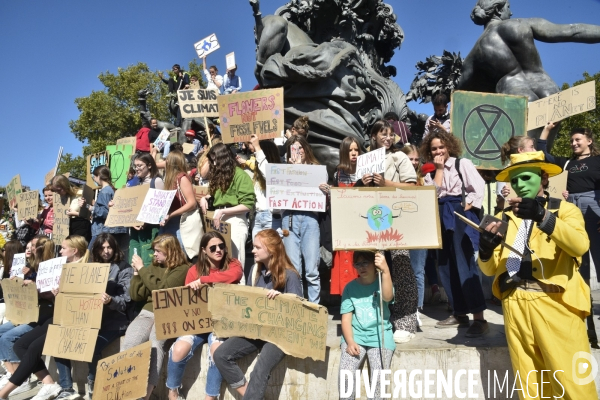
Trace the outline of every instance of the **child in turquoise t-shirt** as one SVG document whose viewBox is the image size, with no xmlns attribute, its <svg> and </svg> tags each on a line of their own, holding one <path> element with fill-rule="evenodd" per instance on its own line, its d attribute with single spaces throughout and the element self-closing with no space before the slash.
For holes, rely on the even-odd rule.
<svg viewBox="0 0 600 400">
<path fill-rule="evenodd" d="M 342 328 L 340 370 L 340 379 L 349 379 L 342 375 L 342 371 L 350 371 L 352 378 L 356 376 L 355 371 L 361 368 L 366 356 L 369 360 L 371 377 L 375 376 L 374 371 L 390 368 L 392 356 L 396 346 L 393 338 L 392 325 L 389 320 L 390 316 L 389 304 L 394 298 L 394 290 L 389 269 L 383 254 L 360 251 L 355 251 L 353 258 L 353 263 L 358 273 L 359 277 L 347 284 L 343 292 L 341 308 Z M 384 341 L 385 348 L 382 348 L 380 295 L 383 299 Z M 380 373 L 376 382 L 371 382 L 375 387 L 374 398 L 380 398 Z M 348 396 L 341 396 L 347 393 L 340 393 L 340 399 L 355 399 L 355 388 Z M 382 292 L 379 291 L 378 270 L 381 271 L 382 285 Z M 347 380 L 341 388 L 349 388 Z M 356 381 L 352 387 L 356 388 Z"/>
</svg>

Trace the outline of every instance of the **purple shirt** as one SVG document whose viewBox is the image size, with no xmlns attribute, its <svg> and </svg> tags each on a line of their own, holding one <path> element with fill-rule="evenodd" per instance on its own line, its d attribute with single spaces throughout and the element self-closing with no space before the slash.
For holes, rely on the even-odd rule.
<svg viewBox="0 0 600 400">
<path fill-rule="evenodd" d="M 485 182 L 471 161 L 462 157 L 460 161 L 460 171 L 464 180 L 466 199 L 467 204 L 472 204 L 472 207 L 481 208 L 484 196 Z M 438 187 L 430 176 L 430 174 L 425 175 L 424 183 L 426 187 L 433 185 L 436 187 L 438 198 L 449 196 L 462 196 L 462 185 L 458 173 L 455 168 L 455 157 L 449 157 L 444 166 L 444 172 L 441 187 Z"/>
</svg>

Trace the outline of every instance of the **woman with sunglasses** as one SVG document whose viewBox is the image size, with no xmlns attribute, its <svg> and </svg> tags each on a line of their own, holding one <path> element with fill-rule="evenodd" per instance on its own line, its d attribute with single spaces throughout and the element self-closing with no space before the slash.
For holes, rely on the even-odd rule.
<svg viewBox="0 0 600 400">
<path fill-rule="evenodd" d="M 347 284 L 342 295 L 342 302 L 340 311 L 342 332 L 341 345 L 341 356 L 339 365 L 340 375 L 342 371 L 350 371 L 353 377 L 361 366 L 366 355 L 369 360 L 370 373 L 373 377 L 376 370 L 382 371 L 390 368 L 392 358 L 396 345 L 393 338 L 389 304 L 394 298 L 394 290 L 390 273 L 384 254 L 361 251 L 355 251 L 353 255 L 353 265 L 358 274 L 357 278 Z M 374 398 L 380 398 L 380 382 L 371 382 L 376 387 Z M 381 271 L 381 292 L 377 275 Z M 384 336 L 382 341 L 382 323 L 384 327 Z M 383 310 L 379 307 L 383 299 Z M 354 392 L 348 398 L 354 399 Z M 380 318 L 383 311 L 383 322 Z M 348 387 L 347 381 L 343 387 Z"/>
<path fill-rule="evenodd" d="M 263 399 L 271 372 L 284 357 L 285 353 L 274 344 L 258 339 L 249 339 L 241 337 L 229 337 L 213 353 L 214 361 L 225 381 L 245 399 Z M 271 300 L 283 293 L 290 293 L 302 297 L 302 288 L 300 277 L 286 253 L 286 249 L 278 232 L 268 229 L 258 233 L 254 241 L 253 254 L 256 263 L 251 272 L 246 285 L 259 287 L 267 289 L 266 297 Z M 260 349 L 260 354 L 248 381 L 235 361 Z"/>
<path fill-rule="evenodd" d="M 248 228 L 247 213 L 254 207 L 256 200 L 252 179 L 238 165 L 228 147 L 221 143 L 213 146 L 207 153 L 208 162 L 204 163 L 201 168 L 201 176 L 208 176 L 210 193 L 201 199 L 200 204 L 203 213 L 206 214 L 209 208 L 209 199 L 212 199 L 212 205 L 215 209 L 213 217 L 213 226 L 219 231 L 222 222 L 230 223 L 232 244 L 231 257 L 238 259 L 243 266 L 245 259 L 245 245 L 248 234 Z M 242 284 L 244 280 L 242 276 Z"/>
<path fill-rule="evenodd" d="M 148 400 L 158 382 L 164 358 L 164 345 L 166 340 L 157 340 L 154 319 L 152 296 L 152 291 L 175 287 L 184 286 L 185 278 L 189 268 L 187 258 L 176 237 L 169 234 L 164 234 L 156 237 L 152 242 L 152 247 L 154 255 L 151 265 L 145 266 L 142 258 L 137 255 L 133 255 L 131 264 L 134 270 L 130 285 L 130 292 L 131 300 L 143 303 L 143 307 L 141 311 L 128 327 L 121 345 L 121 352 L 148 341 L 152 343 L 152 351 L 148 384 L 145 399 Z"/>
<path fill-rule="evenodd" d="M 190 268 L 187 273 L 185 284 L 195 290 L 199 289 L 201 285 L 211 283 L 219 283 L 236 284 L 240 282 L 243 272 L 241 263 L 237 260 L 230 257 L 224 238 L 219 232 L 213 231 L 205 234 L 201 239 L 198 263 Z M 169 354 L 167 378 L 166 386 L 169 390 L 169 400 L 177 400 L 179 396 L 179 390 L 187 363 L 192 357 L 195 350 L 204 343 L 213 344 L 216 340 L 211 333 L 180 336 L 171 347 Z M 209 362 L 206 385 L 206 400 L 218 399 L 222 378 L 214 363 Z"/>
<path fill-rule="evenodd" d="M 417 316 L 418 294 L 417 283 L 412 268 L 408 250 L 393 250 L 385 253 L 388 262 L 391 266 L 391 273 L 395 291 L 395 299 L 391 306 L 391 322 L 395 328 L 394 339 L 396 343 L 404 343 L 409 341 L 414 337 L 417 330 Z M 383 120 L 378 120 L 371 129 L 370 151 L 385 147 L 385 167 L 383 174 L 365 174 L 362 178 L 362 183 L 366 186 L 389 187 L 405 188 L 415 186 L 417 179 L 417 174 L 408 157 L 394 146 L 394 133 L 390 122 Z"/>
</svg>

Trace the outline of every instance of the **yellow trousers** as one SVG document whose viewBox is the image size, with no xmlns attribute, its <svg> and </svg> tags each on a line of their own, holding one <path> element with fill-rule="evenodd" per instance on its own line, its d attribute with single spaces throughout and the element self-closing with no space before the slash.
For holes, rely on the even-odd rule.
<svg viewBox="0 0 600 400">
<path fill-rule="evenodd" d="M 524 389 L 518 391 L 520 399 L 560 398 L 577 400 L 598 399 L 594 380 L 585 384 L 577 384 L 575 380 L 584 380 L 591 372 L 591 361 L 584 359 L 588 356 L 592 358 L 585 324 L 583 318 L 568 310 L 560 301 L 560 294 L 528 291 L 516 289 L 502 299 L 506 335 L 517 388 Z M 579 352 L 587 353 L 583 358 L 579 356 L 574 360 L 574 355 Z M 587 362 L 587 370 L 581 374 Z"/>
</svg>

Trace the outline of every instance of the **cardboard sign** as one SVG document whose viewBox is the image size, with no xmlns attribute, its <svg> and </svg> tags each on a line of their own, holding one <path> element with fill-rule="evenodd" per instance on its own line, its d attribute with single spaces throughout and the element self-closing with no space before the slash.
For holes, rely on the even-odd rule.
<svg viewBox="0 0 600 400">
<path fill-rule="evenodd" d="M 548 188 L 544 190 L 547 191 L 551 197 L 557 198 L 562 200 L 564 198 L 562 194 L 566 189 L 568 176 L 568 171 L 563 171 L 562 173 L 556 176 L 549 178 Z M 505 183 L 510 190 L 510 194 L 506 197 L 509 199 L 520 197 L 516 193 L 511 186 L 509 182 Z"/>
<path fill-rule="evenodd" d="M 95 168 L 103 165 L 108 166 L 109 164 L 109 153 L 106 151 L 94 154 L 86 156 L 86 185 L 92 188 L 100 188 L 94 181 L 92 177 L 93 176 L 93 172 Z"/>
<path fill-rule="evenodd" d="M 111 227 L 123 226 L 128 227 L 143 225 L 143 222 L 136 220 L 142 207 L 143 202 L 150 187 L 149 185 L 139 185 L 131 187 L 116 190 L 113 200 L 114 204 L 109 210 L 107 218 L 104 226 Z"/>
<path fill-rule="evenodd" d="M 162 190 L 149 188 L 145 197 L 140 211 L 136 220 L 151 224 L 159 224 L 164 219 L 167 214 L 177 191 L 175 190 Z"/>
<path fill-rule="evenodd" d="M 322 165 L 286 164 L 268 164 L 266 172 L 266 195 L 270 209 L 276 208 L 281 209 L 315 211 L 325 211 L 326 207 L 326 197 L 319 188 L 319 185 L 327 182 L 327 177 L 326 166 Z"/>
<path fill-rule="evenodd" d="M 500 155 L 501 146 L 512 137 L 526 134 L 527 118 L 527 97 L 499 94 L 482 93 L 466 91 L 456 91 L 452 93 L 451 112 L 451 132 L 462 141 L 465 149 L 464 157 L 472 161 L 477 168 L 484 169 L 502 169 Z"/>
<path fill-rule="evenodd" d="M 213 221 L 214 213 L 213 211 L 207 211 L 207 213 L 203 216 L 204 220 L 204 232 L 206 233 L 214 231 L 218 231 L 223 237 L 229 253 L 230 255 L 234 254 L 231 252 L 233 251 L 231 237 L 231 224 L 224 221 L 221 221 L 220 229 L 214 229 Z"/>
<path fill-rule="evenodd" d="M 268 300 L 266 295 L 268 290 L 261 288 L 236 285 L 216 284 L 209 292 L 209 307 L 214 323 L 214 331 L 217 336 L 222 337 L 239 336 L 254 339 L 264 340 L 274 344 L 287 354 L 300 358 L 311 358 L 317 361 L 325 361 L 328 314 L 326 307 L 311 303 L 304 299 L 292 294 L 281 294 L 272 300 Z"/>
<path fill-rule="evenodd" d="M 11 179 L 7 185 L 5 189 L 6 189 L 7 196 L 9 203 L 9 208 L 13 208 L 17 202 L 17 195 L 22 192 L 21 182 L 20 175 L 17 175 Z"/>
<path fill-rule="evenodd" d="M 195 148 L 194 144 L 190 143 L 185 143 L 181 146 L 183 146 L 183 153 L 187 155 L 193 152 L 194 148 Z"/>
<path fill-rule="evenodd" d="M 17 277 L 12 279 L 2 279 L 1 284 L 6 305 L 6 311 L 5 318 L 15 325 L 27 324 L 31 322 L 37 322 L 39 318 L 38 293 L 35 284 L 23 285 L 23 279 Z"/>
<path fill-rule="evenodd" d="M 165 128 L 163 128 L 161 132 L 153 144 L 159 151 L 163 150 L 167 142 L 169 142 L 169 138 L 171 134 L 171 132 Z"/>
<path fill-rule="evenodd" d="M 194 42 L 194 47 L 200 59 L 204 58 L 204 57 L 220 48 L 217 38 L 215 33 L 209 36 L 195 43 Z"/>
<path fill-rule="evenodd" d="M 375 173 L 382 174 L 385 172 L 385 146 L 358 156 L 356 162 L 356 176 L 362 178 L 366 174 L 371 174 Z"/>
<path fill-rule="evenodd" d="M 129 170 L 131 162 L 131 158 L 135 150 L 134 146 L 130 145 L 110 145 L 106 146 L 106 150 L 109 154 L 109 163 L 112 181 L 113 186 L 117 189 L 125 187 L 127 180 L 127 174 Z"/>
<path fill-rule="evenodd" d="M 95 190 L 91 187 L 87 185 L 84 185 L 80 195 L 86 200 L 85 206 L 79 209 L 79 217 L 86 219 L 90 219 L 92 214 L 86 205 L 92 205 L 95 198 Z"/>
<path fill-rule="evenodd" d="M 195 194 L 201 195 L 205 196 L 209 194 L 210 190 L 208 186 L 198 186 L 194 185 L 193 188 Z"/>
<path fill-rule="evenodd" d="M 49 291 L 53 289 L 58 289 L 63 266 L 66 262 L 67 257 L 58 257 L 46 261 L 40 262 L 38 269 L 36 280 L 36 285 L 40 293 Z"/>
<path fill-rule="evenodd" d="M 133 137 L 127 137 L 119 139 L 116 142 L 117 145 L 132 145 L 134 149 L 136 148 L 137 140 L 136 136 L 131 136 Z"/>
<path fill-rule="evenodd" d="M 55 168 L 53 168 L 45 175 L 44 180 L 44 185 L 49 185 L 52 179 L 55 175 Z"/>
<path fill-rule="evenodd" d="M 333 250 L 368 250 L 442 248 L 442 244 L 437 195 L 434 186 L 427 187 L 412 187 L 404 189 L 394 188 L 331 188 L 331 210 Z"/>
<path fill-rule="evenodd" d="M 110 264 L 106 263 L 67 263 L 62 266 L 61 276 L 58 290 L 62 293 L 72 293 L 89 294 L 104 293 L 107 285 L 110 268 Z"/>
<path fill-rule="evenodd" d="M 200 333 L 212 332 L 212 321 L 211 316 L 208 310 L 208 299 L 209 285 L 203 285 L 196 291 L 187 286 L 152 291 L 152 297 L 155 321 L 157 339 L 161 340 L 178 337 L 183 335 L 202 334 Z"/>
<path fill-rule="evenodd" d="M 527 130 L 531 130 L 536 128 L 545 126 L 549 122 L 556 122 L 564 119 L 596 108 L 596 88 L 595 81 L 591 81 L 554 94 L 528 104 L 528 109 Z"/>
<path fill-rule="evenodd" d="M 26 265 L 27 262 L 25 253 L 17 253 L 19 254 L 14 254 L 12 263 L 11 268 L 9 272 L 9 277 L 18 277 L 22 279 L 24 278 L 23 269 Z"/>
<path fill-rule="evenodd" d="M 134 400 L 145 397 L 149 374 L 151 355 L 151 342 L 148 341 L 142 344 L 106 358 L 99 360 L 97 370 L 93 396 L 93 400 Z"/>
<path fill-rule="evenodd" d="M 100 329 L 102 318 L 103 305 L 101 293 L 91 295 L 83 294 L 59 293 L 55 299 L 55 306 L 53 323 L 56 325 L 93 328 Z"/>
<path fill-rule="evenodd" d="M 252 134 L 256 134 L 260 140 L 269 139 L 279 137 L 280 133 L 284 128 L 283 88 L 252 91 L 218 96 L 218 101 L 223 143 L 248 142 Z"/>
<path fill-rule="evenodd" d="M 65 196 L 65 198 L 61 200 L 61 196 L 59 194 L 55 193 L 53 197 L 54 219 L 52 239 L 56 244 L 60 244 L 69 234 L 69 230 L 70 218 L 67 214 L 70 208 L 70 203 L 69 198 Z"/>
<path fill-rule="evenodd" d="M 178 90 L 178 99 L 180 111 L 183 118 L 214 117 L 219 117 L 219 111 L 217 99 L 218 91 L 211 89 L 186 89 L 184 90 Z"/>
<path fill-rule="evenodd" d="M 233 52 L 232 52 L 226 55 L 226 70 L 228 71 L 236 67 L 235 57 L 235 53 Z"/>
<path fill-rule="evenodd" d="M 87 362 L 92 360 L 99 330 L 85 327 L 66 326 L 50 324 L 49 326 L 42 354 L 72 360 Z"/>
<path fill-rule="evenodd" d="M 22 192 L 17 195 L 17 199 L 18 215 L 19 219 L 24 220 L 34 219 L 38 217 L 39 199 L 39 194 L 38 189 L 34 191 Z"/>
</svg>

